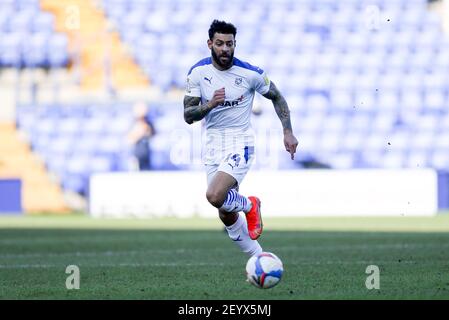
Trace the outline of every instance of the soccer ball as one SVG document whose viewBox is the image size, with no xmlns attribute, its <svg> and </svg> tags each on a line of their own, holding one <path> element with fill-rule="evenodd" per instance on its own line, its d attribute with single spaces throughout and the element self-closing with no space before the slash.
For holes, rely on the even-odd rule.
<svg viewBox="0 0 449 320">
<path fill-rule="evenodd" d="M 283 272 L 283 266 L 282 262 L 275 254 L 268 252 L 263 252 L 256 256 L 251 257 L 246 264 L 246 268 L 247 278 L 250 283 L 259 288 L 265 289 L 272 288 L 280 282 Z"/>
</svg>

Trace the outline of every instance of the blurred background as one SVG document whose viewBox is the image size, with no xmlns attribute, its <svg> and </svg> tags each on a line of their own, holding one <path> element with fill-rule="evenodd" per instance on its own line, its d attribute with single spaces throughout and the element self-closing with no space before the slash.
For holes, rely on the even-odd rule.
<svg viewBox="0 0 449 320">
<path fill-rule="evenodd" d="M 227 20 L 237 27 L 237 44 L 235 56 L 263 68 L 285 96 L 290 106 L 292 122 L 299 144 L 296 160 L 292 162 L 283 147 L 281 125 L 269 100 L 256 96 L 252 123 L 257 135 L 257 159 L 252 169 L 257 172 L 316 169 L 321 171 L 348 170 L 356 172 L 360 170 L 430 170 L 436 174 L 435 200 L 439 210 L 448 208 L 449 129 L 449 1 L 405 0 L 262 0 L 258 1 L 172 0 L 0 0 L 0 213 L 66 213 L 89 210 L 91 199 L 90 180 L 95 174 L 112 173 L 147 179 L 156 187 L 170 175 L 185 189 L 189 182 L 181 179 L 183 172 L 199 172 L 202 193 L 207 184 L 201 161 L 201 125 L 188 126 L 184 121 L 182 100 L 187 72 L 198 60 L 210 55 L 206 44 L 209 26 L 213 19 Z M 112 182 L 132 188 L 134 183 Z M 197 200 L 207 203 L 203 196 Z"/>
</svg>

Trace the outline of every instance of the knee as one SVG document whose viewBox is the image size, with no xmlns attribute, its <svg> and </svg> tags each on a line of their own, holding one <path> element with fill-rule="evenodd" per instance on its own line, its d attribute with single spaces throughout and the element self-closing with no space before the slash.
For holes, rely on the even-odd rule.
<svg viewBox="0 0 449 320">
<path fill-rule="evenodd" d="M 221 193 L 213 190 L 208 190 L 206 193 L 206 197 L 207 199 L 214 207 L 219 208 L 223 205 L 225 199 Z"/>
</svg>

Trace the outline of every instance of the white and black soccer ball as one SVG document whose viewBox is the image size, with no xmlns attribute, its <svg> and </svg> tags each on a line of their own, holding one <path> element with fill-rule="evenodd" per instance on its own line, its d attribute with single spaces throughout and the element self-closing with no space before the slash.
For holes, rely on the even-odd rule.
<svg viewBox="0 0 449 320">
<path fill-rule="evenodd" d="M 283 272 L 283 266 L 282 262 L 275 254 L 268 252 L 263 252 L 258 255 L 251 257 L 248 261 L 246 265 L 247 278 L 250 283 L 259 288 L 266 289 L 271 288 L 278 284 L 282 278 Z"/>
</svg>

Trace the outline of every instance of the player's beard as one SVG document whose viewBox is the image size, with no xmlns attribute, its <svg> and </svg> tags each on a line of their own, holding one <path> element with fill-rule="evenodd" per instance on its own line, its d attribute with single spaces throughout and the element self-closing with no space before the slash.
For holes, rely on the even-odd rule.
<svg viewBox="0 0 449 320">
<path fill-rule="evenodd" d="M 233 53 L 231 53 L 228 55 L 225 56 L 228 57 L 228 62 L 226 63 L 222 63 L 222 62 L 212 47 L 211 52 L 211 54 L 216 63 L 221 67 L 225 69 L 227 69 L 231 67 L 233 62 Z"/>
</svg>

